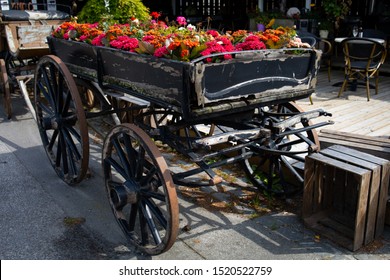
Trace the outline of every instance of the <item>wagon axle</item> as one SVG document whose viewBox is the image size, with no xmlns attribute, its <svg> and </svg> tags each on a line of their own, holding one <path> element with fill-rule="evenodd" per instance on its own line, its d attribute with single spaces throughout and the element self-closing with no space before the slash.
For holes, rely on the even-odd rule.
<svg viewBox="0 0 390 280">
<path fill-rule="evenodd" d="M 114 205 L 117 209 L 120 209 L 127 204 L 134 204 L 138 202 L 139 198 L 139 187 L 133 182 L 126 181 L 123 185 L 114 187 L 110 190 L 110 196 Z"/>
</svg>

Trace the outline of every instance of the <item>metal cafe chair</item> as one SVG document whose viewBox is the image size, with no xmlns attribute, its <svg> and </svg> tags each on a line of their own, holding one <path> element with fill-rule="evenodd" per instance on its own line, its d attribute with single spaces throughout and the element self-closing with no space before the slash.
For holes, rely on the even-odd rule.
<svg viewBox="0 0 390 280">
<path fill-rule="evenodd" d="M 386 48 L 383 40 L 371 38 L 360 38 L 354 37 L 345 39 L 341 42 L 344 55 L 345 63 L 344 72 L 345 70 L 344 80 L 338 95 L 339 98 L 346 88 L 346 87 L 349 82 L 357 83 L 358 79 L 363 79 L 366 89 L 368 102 L 370 99 L 370 79 L 375 79 L 375 94 L 378 94 L 378 87 L 379 69 L 384 62 L 386 57 Z"/>
<path fill-rule="evenodd" d="M 326 39 L 320 38 L 316 43 L 315 47 L 320 50 L 322 51 L 321 60 L 321 61 L 325 66 L 326 64 L 328 75 L 328 80 L 330 83 L 331 77 L 332 55 L 333 50 L 332 43 Z"/>
</svg>

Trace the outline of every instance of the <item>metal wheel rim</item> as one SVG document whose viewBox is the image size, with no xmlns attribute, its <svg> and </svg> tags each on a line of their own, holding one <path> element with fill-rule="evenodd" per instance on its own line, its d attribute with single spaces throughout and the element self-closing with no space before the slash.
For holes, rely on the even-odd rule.
<svg viewBox="0 0 390 280">
<path fill-rule="evenodd" d="M 141 251 L 151 255 L 161 254 L 169 249 L 174 243 L 178 234 L 179 216 L 179 211 L 176 191 L 171 174 L 165 161 L 159 150 L 146 133 L 134 124 L 121 124 L 113 128 L 105 138 L 102 157 L 105 185 L 111 208 L 117 221 L 128 240 Z"/>
<path fill-rule="evenodd" d="M 85 176 L 88 170 L 89 150 L 89 145 L 87 124 L 81 100 L 78 93 L 77 87 L 71 74 L 65 64 L 57 57 L 52 55 L 48 55 L 41 58 L 36 67 L 34 82 L 34 99 L 37 123 L 45 150 L 52 165 L 59 177 L 68 184 L 72 185 L 80 182 Z M 58 98 L 60 92 L 62 98 Z"/>
</svg>

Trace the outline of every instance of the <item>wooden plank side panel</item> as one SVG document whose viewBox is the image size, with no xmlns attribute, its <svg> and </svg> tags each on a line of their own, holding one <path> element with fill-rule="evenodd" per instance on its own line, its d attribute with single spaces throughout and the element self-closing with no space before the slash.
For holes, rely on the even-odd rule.
<svg viewBox="0 0 390 280">
<path fill-rule="evenodd" d="M 371 171 L 371 176 L 369 186 L 369 190 L 367 206 L 367 218 L 364 243 L 365 245 L 371 242 L 375 239 L 375 235 L 376 221 L 378 211 L 378 205 L 379 195 L 381 184 L 381 166 L 377 164 L 370 162 L 355 155 L 355 151 L 351 149 L 346 149 L 342 147 L 338 146 L 333 146 L 329 148 L 321 151 L 321 153 L 330 157 L 364 168 Z"/>
<path fill-rule="evenodd" d="M 364 152 L 390 161 L 390 139 L 380 137 L 366 136 L 358 134 L 324 129 L 322 129 L 319 134 L 319 138 L 321 143 L 321 148 L 327 148 L 333 145 L 340 145 Z"/>
<path fill-rule="evenodd" d="M 368 193 L 370 185 L 371 174 L 369 170 L 355 166 L 320 153 L 315 153 L 306 157 L 305 162 L 305 178 L 303 218 L 305 225 L 341 245 L 353 251 L 357 250 L 364 244 L 367 208 Z"/>
<path fill-rule="evenodd" d="M 52 26 L 44 25 L 40 25 L 42 26 L 18 26 L 17 29 L 19 45 L 20 48 L 35 48 L 39 47 L 48 48 L 48 47 L 46 39 L 51 33 L 54 27 Z"/>
<path fill-rule="evenodd" d="M 360 159 L 363 159 L 368 162 L 381 166 L 380 187 L 378 192 L 377 213 L 375 229 L 375 238 L 381 235 L 384 229 L 385 222 L 386 216 L 386 210 L 387 198 L 390 192 L 389 188 L 390 182 L 390 161 L 383 158 L 374 156 L 354 149 L 350 149 L 347 147 L 335 145 L 329 148 L 335 150 L 336 150 L 353 156 Z"/>
</svg>

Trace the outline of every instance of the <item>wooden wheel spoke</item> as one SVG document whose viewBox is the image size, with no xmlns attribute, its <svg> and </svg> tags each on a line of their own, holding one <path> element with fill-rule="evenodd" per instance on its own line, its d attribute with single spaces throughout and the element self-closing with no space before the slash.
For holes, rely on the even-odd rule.
<svg viewBox="0 0 390 280">
<path fill-rule="evenodd" d="M 39 81 L 38 86 L 41 94 L 42 92 L 43 96 L 54 109 L 55 107 L 55 103 L 53 99 L 52 100 L 52 96 L 48 90 L 45 85 L 43 85 L 41 81 L 40 83 Z M 41 105 L 42 107 L 42 104 Z"/>
<path fill-rule="evenodd" d="M 69 92 L 65 94 L 64 101 L 61 109 L 61 113 L 65 116 L 67 116 L 71 111 L 74 115 L 75 114 L 75 110 L 71 110 L 71 108 L 73 109 L 75 107 L 73 103 L 72 102 L 71 94 Z"/>
<path fill-rule="evenodd" d="M 69 170 L 69 166 L 68 157 L 69 156 L 66 147 L 66 141 L 64 136 L 63 133 L 60 132 L 59 136 L 61 140 L 61 144 L 59 147 L 60 150 L 61 148 L 62 160 L 63 170 L 64 174 L 68 174 Z"/>
<path fill-rule="evenodd" d="M 164 216 L 164 215 L 158 207 L 153 201 L 149 199 L 144 199 L 145 203 L 149 208 L 151 212 L 158 221 L 161 226 L 165 229 L 167 229 L 167 221 Z"/>
<path fill-rule="evenodd" d="M 80 134 L 74 127 L 70 126 L 66 126 L 67 133 L 68 132 L 78 141 L 76 142 L 82 143 L 81 135 Z"/>
<path fill-rule="evenodd" d="M 53 110 L 52 110 L 41 102 L 37 102 L 37 107 L 38 107 L 44 112 L 50 116 L 53 116 L 54 114 Z"/>
<path fill-rule="evenodd" d="M 148 185 L 155 176 L 157 172 L 157 168 L 155 166 L 151 166 L 150 168 L 145 171 L 145 175 L 140 179 L 139 184 L 140 184 L 142 188 L 142 186 Z"/>
<path fill-rule="evenodd" d="M 127 174 L 121 165 L 115 160 L 111 157 L 107 157 L 105 160 L 106 164 L 107 163 L 114 168 L 114 170 L 120 174 L 123 178 L 127 178 Z"/>
<path fill-rule="evenodd" d="M 53 147 L 56 142 L 58 135 L 59 131 L 58 130 L 54 130 L 53 134 L 47 147 L 48 150 L 51 151 L 52 151 Z"/>
<path fill-rule="evenodd" d="M 79 161 L 81 159 L 81 155 L 72 137 L 67 129 L 63 129 L 62 132 L 66 142 L 66 145 L 68 148 L 70 156 L 72 155 L 75 156 L 70 158 L 77 160 L 75 161 Z"/>
<path fill-rule="evenodd" d="M 129 216 L 128 230 L 130 231 L 134 231 L 136 222 L 137 221 L 138 211 L 138 206 L 137 204 L 133 204 L 129 207 L 131 208 Z"/>
<path fill-rule="evenodd" d="M 147 223 L 141 223 L 142 241 L 143 239 L 144 244 L 148 244 L 149 237 L 147 228 L 149 229 L 152 236 L 156 244 L 160 244 L 162 242 L 161 237 L 158 231 L 155 223 L 152 216 L 151 210 L 148 204 L 144 203 L 141 202 L 141 211 L 143 215 L 142 221 L 143 220 Z"/>
<path fill-rule="evenodd" d="M 124 168 L 124 172 L 125 172 L 127 176 L 126 178 L 128 178 L 132 176 L 131 168 L 128 160 L 127 159 L 126 154 L 125 154 L 121 145 L 119 142 L 118 138 L 114 138 L 116 139 L 113 139 L 113 143 L 120 160 L 122 165 Z"/>
<path fill-rule="evenodd" d="M 47 69 L 44 68 L 44 71 L 42 71 L 42 75 L 44 80 L 44 84 L 40 83 L 40 85 L 41 91 L 48 100 L 54 109 L 55 107 L 56 109 L 56 102 L 54 98 L 55 98 L 53 86 L 51 82 L 50 83 L 50 78 L 52 79 L 55 80 L 55 76 L 51 77 L 48 76 Z"/>
<path fill-rule="evenodd" d="M 143 191 L 141 190 L 143 196 L 149 198 L 153 198 L 163 202 L 165 202 L 165 195 L 160 193 L 148 191 Z"/>
<path fill-rule="evenodd" d="M 68 95 L 71 93 L 65 88 L 64 87 L 64 77 L 61 75 L 57 75 L 58 77 L 58 83 L 57 80 L 52 81 L 54 85 L 52 86 L 55 88 L 55 92 L 57 93 L 55 97 L 56 101 L 56 111 L 60 113 L 61 113 L 63 105 L 63 102 L 64 94 Z M 67 92 L 64 91 L 66 90 Z"/>
<path fill-rule="evenodd" d="M 138 150 L 136 162 L 135 177 L 138 180 L 140 180 L 144 171 L 145 159 L 145 149 L 140 146 L 139 150 Z"/>
<path fill-rule="evenodd" d="M 122 134 L 126 151 L 127 154 L 129 159 L 129 169 L 131 176 L 134 176 L 135 174 L 136 167 L 134 163 L 131 159 L 135 159 L 137 154 L 137 151 L 134 149 L 130 138 L 129 135 L 125 134 Z"/>
</svg>

